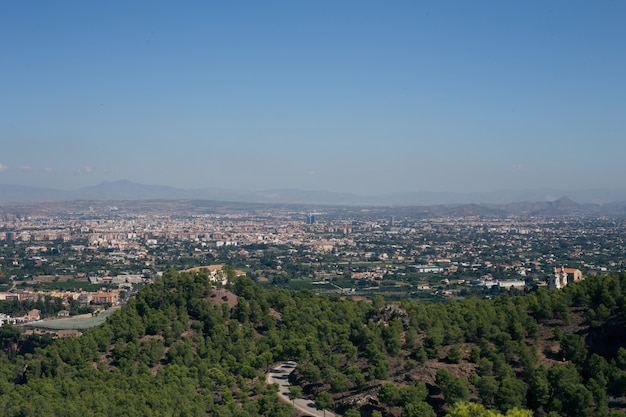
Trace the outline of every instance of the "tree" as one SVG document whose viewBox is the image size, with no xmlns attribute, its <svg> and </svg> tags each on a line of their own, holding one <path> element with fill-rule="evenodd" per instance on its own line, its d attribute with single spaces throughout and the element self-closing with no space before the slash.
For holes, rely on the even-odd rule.
<svg viewBox="0 0 626 417">
<path fill-rule="evenodd" d="M 547 375 L 551 390 L 552 395 L 549 405 L 550 409 L 559 412 L 572 416 L 577 416 L 584 417 L 590 415 L 593 398 L 592 394 L 582 383 L 582 378 L 575 366 L 571 365 L 564 366 L 556 364 L 549 369 Z"/>
<path fill-rule="evenodd" d="M 6 324 L 0 327 L 0 351 L 4 351 L 9 357 L 13 357 L 15 351 L 14 347 L 19 339 L 21 334 L 19 328 L 10 324 Z"/>
<path fill-rule="evenodd" d="M 472 346 L 470 350 L 469 357 L 469 361 L 472 363 L 476 363 L 479 361 L 480 357 L 480 350 L 478 347 L 474 346 Z"/>
<path fill-rule="evenodd" d="M 328 379 L 329 379 L 330 388 L 332 392 L 342 392 L 348 389 L 349 382 L 348 377 L 341 373 L 333 370 L 330 375 Z"/>
<path fill-rule="evenodd" d="M 436 414 L 433 408 L 428 403 L 421 401 L 418 402 L 410 403 L 406 405 L 402 413 L 402 417 L 436 417 Z"/>
<path fill-rule="evenodd" d="M 402 345 L 401 337 L 402 331 L 402 324 L 399 319 L 394 319 L 390 321 L 389 326 L 382 328 L 382 336 L 387 352 L 391 356 L 397 356 L 401 353 Z"/>
<path fill-rule="evenodd" d="M 537 409 L 546 405 L 547 405 L 550 398 L 550 384 L 547 377 L 547 372 L 544 366 L 539 366 L 535 371 L 531 379 L 528 398 L 529 398 L 529 406 L 533 409 Z"/>
<path fill-rule="evenodd" d="M 405 406 L 411 403 L 415 403 L 423 401 L 428 397 L 428 389 L 423 381 L 422 383 L 415 385 L 404 386 L 400 388 L 399 392 L 401 404 Z"/>
<path fill-rule="evenodd" d="M 439 349 L 444 339 L 444 333 L 443 328 L 437 327 L 428 331 L 425 336 L 423 344 L 427 354 L 429 358 L 433 359 L 438 357 L 439 353 Z"/>
<path fill-rule="evenodd" d="M 525 401 L 527 388 L 523 382 L 515 378 L 507 377 L 502 379 L 500 386 L 496 394 L 496 404 L 499 409 L 504 412 L 525 405 Z"/>
<path fill-rule="evenodd" d="M 590 416 L 593 410 L 592 406 L 593 400 L 592 393 L 581 383 L 570 385 L 563 393 L 562 398 L 563 411 L 567 413 L 568 416 L 577 417 L 586 417 Z"/>
<path fill-rule="evenodd" d="M 616 363 L 620 370 L 626 370 L 626 349 L 623 347 L 619 347 L 616 357 Z"/>
<path fill-rule="evenodd" d="M 498 382 L 494 377 L 490 376 L 479 377 L 477 384 L 476 382 L 476 387 L 478 391 L 478 395 L 483 405 L 488 407 L 493 405 L 494 400 L 498 391 Z"/>
<path fill-rule="evenodd" d="M 314 363 L 310 363 L 299 368 L 300 373 L 308 383 L 315 384 L 319 383 L 322 377 L 320 369 Z"/>
<path fill-rule="evenodd" d="M 324 412 L 324 417 L 325 415 L 325 411 L 330 409 L 331 411 L 334 406 L 334 401 L 331 395 L 327 392 L 321 392 L 316 398 L 315 403 L 316 407 Z"/>
<path fill-rule="evenodd" d="M 436 374 L 436 382 L 440 387 L 443 393 L 444 399 L 448 404 L 453 404 L 459 401 L 467 401 L 470 397 L 470 391 L 467 382 L 451 373 L 450 371 L 444 368 L 439 368 Z"/>
<path fill-rule="evenodd" d="M 458 402 L 451 407 L 445 417 L 532 417 L 532 411 L 516 408 L 510 410 L 504 415 L 492 410 L 487 409 L 482 405 L 477 403 L 463 402 Z"/>
<path fill-rule="evenodd" d="M 563 337 L 560 343 L 561 351 L 564 359 L 569 360 L 576 364 L 581 364 L 585 359 L 587 355 L 587 352 L 580 337 L 576 335 L 571 334 Z"/>
<path fill-rule="evenodd" d="M 266 372 L 268 372 L 271 365 L 272 365 L 273 361 L 273 356 L 271 352 L 270 351 L 266 351 L 259 355 L 257 359 L 258 363 L 260 366 L 265 368 Z"/>
<path fill-rule="evenodd" d="M 453 345 L 449 350 L 447 356 L 448 361 L 452 363 L 457 364 L 461 361 L 462 354 L 460 349 L 457 345 Z"/>
<path fill-rule="evenodd" d="M 303 393 L 303 391 L 301 387 L 297 385 L 290 385 L 289 387 L 288 398 L 292 400 L 292 404 L 295 408 L 295 399 L 302 397 Z"/>
<path fill-rule="evenodd" d="M 390 407 L 398 405 L 400 401 L 400 392 L 398 388 L 394 383 L 390 382 L 386 382 L 382 384 L 380 389 L 378 393 L 378 397 L 380 401 L 386 404 Z"/>
</svg>

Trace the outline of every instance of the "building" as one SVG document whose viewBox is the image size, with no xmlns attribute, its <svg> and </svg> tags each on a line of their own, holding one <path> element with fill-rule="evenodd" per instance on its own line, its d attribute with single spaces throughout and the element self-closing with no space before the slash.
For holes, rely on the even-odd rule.
<svg viewBox="0 0 626 417">
<path fill-rule="evenodd" d="M 36 309 L 32 309 L 24 316 L 24 320 L 27 321 L 36 321 L 41 319 L 40 314 L 40 310 Z"/>
<path fill-rule="evenodd" d="M 1 313 L 0 314 L 0 326 L 4 325 L 5 324 L 16 324 L 17 320 L 9 315 L 8 315 Z"/>
<path fill-rule="evenodd" d="M 571 283 L 578 282 L 584 279 L 581 271 L 577 269 L 573 268 L 566 268 L 563 267 L 559 268 L 555 268 L 554 275 L 548 279 L 548 288 L 555 288 L 559 289 L 564 288 L 567 284 Z"/>
<path fill-rule="evenodd" d="M 118 293 L 114 292 L 101 292 L 93 295 L 91 302 L 91 303 L 96 304 L 112 304 L 110 305 L 117 303 L 118 299 Z"/>
<path fill-rule="evenodd" d="M 514 289 L 523 290 L 526 286 L 526 282 L 523 280 L 507 280 L 505 281 L 499 281 L 498 284 L 500 288 L 510 290 L 510 289 Z"/>
</svg>

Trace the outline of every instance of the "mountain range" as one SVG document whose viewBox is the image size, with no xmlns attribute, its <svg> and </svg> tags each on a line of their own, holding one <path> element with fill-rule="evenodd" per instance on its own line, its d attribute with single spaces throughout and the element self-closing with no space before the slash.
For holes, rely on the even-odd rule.
<svg viewBox="0 0 626 417">
<path fill-rule="evenodd" d="M 130 200 L 209 200 L 248 203 L 337 205 L 356 206 L 401 206 L 463 205 L 466 211 L 489 210 L 488 205 L 498 205 L 500 209 L 533 212 L 533 205 L 540 203 L 554 211 L 570 212 L 580 210 L 587 211 L 596 207 L 612 207 L 619 211 L 626 203 L 626 190 L 572 190 L 536 189 L 515 191 L 511 190 L 491 192 L 435 192 L 431 191 L 383 194 L 374 196 L 365 196 L 356 194 L 292 189 L 278 189 L 259 191 L 231 190 L 218 188 L 184 189 L 166 186 L 138 184 L 127 180 L 118 180 L 71 191 L 18 185 L 0 184 L 0 203 L 51 202 L 83 200 L 117 201 Z"/>
</svg>

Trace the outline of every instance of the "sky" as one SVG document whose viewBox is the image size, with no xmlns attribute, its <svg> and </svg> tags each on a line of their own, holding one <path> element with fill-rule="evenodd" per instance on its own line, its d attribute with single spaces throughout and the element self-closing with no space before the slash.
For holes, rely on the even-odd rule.
<svg viewBox="0 0 626 417">
<path fill-rule="evenodd" d="M 564 189 L 626 189 L 626 24 L 626 2 L 620 1 L 261 1 L 115 1 L 54 1 L 0 1 L 0 183 L 71 189 L 122 179 L 139 183 L 179 187 L 263 190 L 284 188 L 355 193 L 365 195 L 419 191 L 482 192 L 550 187 Z"/>
</svg>

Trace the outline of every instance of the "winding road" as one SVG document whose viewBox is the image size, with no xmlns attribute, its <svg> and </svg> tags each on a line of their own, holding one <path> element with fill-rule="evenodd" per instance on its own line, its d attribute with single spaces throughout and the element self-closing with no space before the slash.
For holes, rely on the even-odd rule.
<svg viewBox="0 0 626 417">
<path fill-rule="evenodd" d="M 294 371 L 297 362 L 289 361 L 281 364 L 272 369 L 267 375 L 267 383 L 270 384 L 275 383 L 279 385 L 279 397 L 283 400 L 294 405 L 294 407 L 310 416 L 317 417 L 335 417 L 335 414 L 329 411 L 325 412 L 316 408 L 314 401 L 304 398 L 299 398 L 292 402 L 288 397 L 290 384 L 289 381 L 289 374 Z"/>
</svg>

